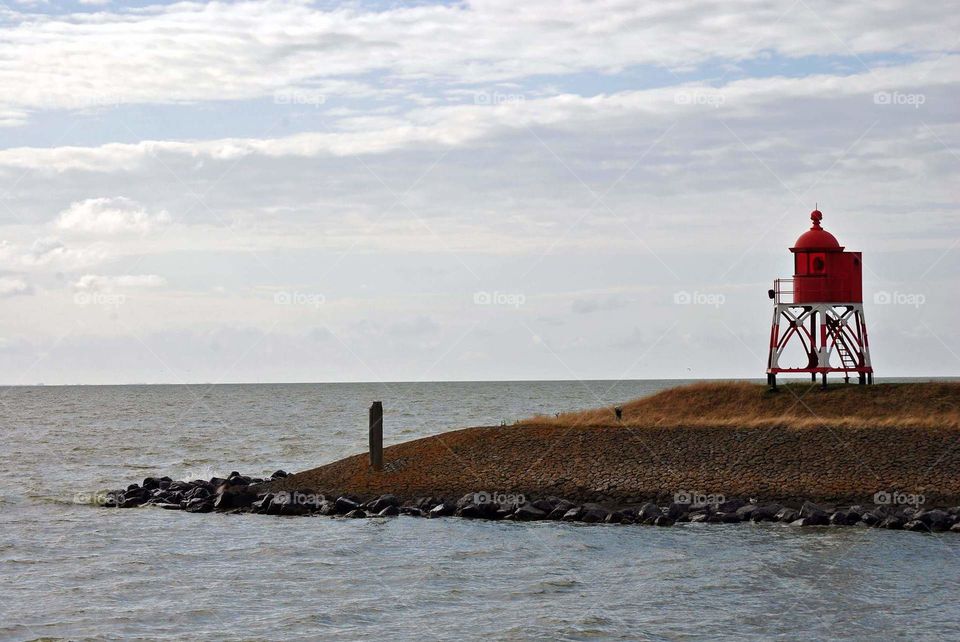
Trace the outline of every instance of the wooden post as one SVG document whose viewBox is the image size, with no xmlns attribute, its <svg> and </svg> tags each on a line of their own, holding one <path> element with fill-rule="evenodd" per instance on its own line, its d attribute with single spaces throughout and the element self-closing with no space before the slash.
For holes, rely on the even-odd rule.
<svg viewBox="0 0 960 642">
<path fill-rule="evenodd" d="M 369 412 L 369 455 L 371 468 L 376 471 L 382 471 L 383 465 L 383 406 L 381 401 L 375 401 L 371 406 Z"/>
</svg>

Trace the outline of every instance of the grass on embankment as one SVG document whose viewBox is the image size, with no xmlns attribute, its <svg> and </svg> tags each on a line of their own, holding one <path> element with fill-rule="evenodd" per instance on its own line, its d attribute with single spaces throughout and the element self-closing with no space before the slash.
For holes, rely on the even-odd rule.
<svg viewBox="0 0 960 642">
<path fill-rule="evenodd" d="M 779 392 L 771 392 L 766 386 L 750 383 L 706 382 L 674 388 L 623 404 L 623 421 L 617 422 L 613 407 L 561 414 L 557 417 L 537 416 L 520 422 L 526 424 L 565 426 L 594 426 L 665 427 L 677 426 L 752 427 L 780 426 L 801 428 L 822 426 L 933 427 L 960 428 L 960 383 L 938 382 L 883 384 L 868 386 L 836 384 L 823 391 L 818 384 L 794 383 L 781 386 Z"/>
</svg>

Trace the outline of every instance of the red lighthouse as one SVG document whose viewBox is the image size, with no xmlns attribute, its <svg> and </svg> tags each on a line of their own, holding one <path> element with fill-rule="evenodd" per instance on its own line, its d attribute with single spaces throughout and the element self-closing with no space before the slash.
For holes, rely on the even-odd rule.
<svg viewBox="0 0 960 642">
<path fill-rule="evenodd" d="M 790 279 L 777 279 L 769 295 L 775 302 L 767 374 L 769 383 L 775 390 L 777 373 L 809 373 L 814 380 L 819 373 L 826 387 L 828 372 L 843 373 L 845 381 L 849 383 L 851 372 L 858 375 L 860 384 L 873 383 L 873 374 L 863 307 L 862 280 L 862 256 L 860 252 L 847 252 L 834 236 L 821 227 L 822 213 L 816 209 L 811 213 L 812 227 L 799 238 L 791 251 L 794 256 L 794 277 Z M 780 362 L 787 347 L 799 343 L 806 355 L 806 363 L 787 365 Z"/>
</svg>

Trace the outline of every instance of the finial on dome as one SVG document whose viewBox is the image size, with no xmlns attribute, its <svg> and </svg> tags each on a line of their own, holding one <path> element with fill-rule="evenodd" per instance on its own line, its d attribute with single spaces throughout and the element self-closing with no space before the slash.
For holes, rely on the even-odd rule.
<svg viewBox="0 0 960 642">
<path fill-rule="evenodd" d="M 812 211 L 810 218 L 813 222 L 813 229 L 822 229 L 820 223 L 823 217 L 823 213 L 818 210 L 820 209 L 816 209 Z"/>
</svg>

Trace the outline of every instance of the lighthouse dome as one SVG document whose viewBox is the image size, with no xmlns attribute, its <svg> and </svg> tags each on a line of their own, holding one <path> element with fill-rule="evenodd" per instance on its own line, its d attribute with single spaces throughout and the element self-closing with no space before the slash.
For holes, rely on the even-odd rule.
<svg viewBox="0 0 960 642">
<path fill-rule="evenodd" d="M 793 249 L 797 250 L 843 250 L 836 237 L 822 228 L 820 222 L 823 217 L 822 213 L 816 208 L 811 214 L 811 219 L 813 222 L 812 228 L 799 237 Z"/>
</svg>

